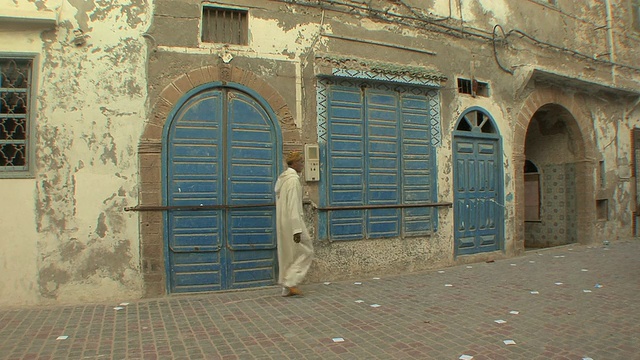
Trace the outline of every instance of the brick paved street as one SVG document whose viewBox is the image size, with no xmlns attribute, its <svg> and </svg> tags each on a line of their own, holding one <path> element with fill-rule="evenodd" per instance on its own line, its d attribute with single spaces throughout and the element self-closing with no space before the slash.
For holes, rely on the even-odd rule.
<svg viewBox="0 0 640 360">
<path fill-rule="evenodd" d="M 525 256 L 488 263 L 480 263 L 393 277 L 363 278 L 325 284 L 304 284 L 305 298 L 281 298 L 276 287 L 257 290 L 139 300 L 122 299 L 122 310 L 114 310 L 120 304 L 89 304 L 77 306 L 0 309 L 0 357 L 7 359 L 393 359 L 459 359 L 463 354 L 478 359 L 640 359 L 640 239 L 612 243 L 609 248 L 574 245 L 540 251 L 528 251 Z M 506 345 L 504 340 L 513 340 L 516 344 Z M 334 338 L 344 338 L 343 342 L 334 342 Z"/>
</svg>

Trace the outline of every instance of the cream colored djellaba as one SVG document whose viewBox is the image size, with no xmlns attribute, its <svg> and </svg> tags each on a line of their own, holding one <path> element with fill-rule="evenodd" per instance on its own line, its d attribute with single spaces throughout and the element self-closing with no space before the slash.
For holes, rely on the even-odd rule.
<svg viewBox="0 0 640 360">
<path fill-rule="evenodd" d="M 279 278 L 278 283 L 287 288 L 294 288 L 303 280 L 311 265 L 313 256 L 313 247 L 311 239 L 305 225 L 302 204 L 302 187 L 298 173 L 293 168 L 288 168 L 278 178 L 275 185 L 276 205 L 277 248 L 279 267 Z M 296 243 L 294 239 L 294 234 L 300 234 L 300 242 Z"/>
</svg>

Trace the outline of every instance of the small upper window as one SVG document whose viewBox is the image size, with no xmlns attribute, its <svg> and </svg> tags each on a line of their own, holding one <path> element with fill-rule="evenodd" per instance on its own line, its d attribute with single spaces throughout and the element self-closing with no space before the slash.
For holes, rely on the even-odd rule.
<svg viewBox="0 0 640 360">
<path fill-rule="evenodd" d="M 248 45 L 248 11 L 244 10 L 231 9 L 209 6 L 204 6 L 202 16 L 202 34 L 201 38 L 202 42 L 227 44 Z"/>
<path fill-rule="evenodd" d="M 489 84 L 485 82 L 480 82 L 475 79 L 471 79 L 457 78 L 458 88 L 458 93 L 468 94 L 474 96 L 478 96 L 489 97 Z"/>
<path fill-rule="evenodd" d="M 33 59 L 0 57 L 0 176 L 14 175 L 20 173 L 28 173 L 30 159 L 29 155 L 30 147 L 29 141 L 31 124 L 30 115 L 31 111 L 30 102 L 32 81 L 31 77 L 32 73 Z"/>
</svg>

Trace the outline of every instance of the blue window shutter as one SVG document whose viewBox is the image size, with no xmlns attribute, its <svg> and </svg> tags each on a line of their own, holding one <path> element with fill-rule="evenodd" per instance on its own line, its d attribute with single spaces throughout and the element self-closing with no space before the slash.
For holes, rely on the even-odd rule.
<svg viewBox="0 0 640 360">
<path fill-rule="evenodd" d="M 327 172 L 327 204 L 334 207 L 360 205 L 387 205 L 429 203 L 436 200 L 435 163 L 434 149 L 431 143 L 429 101 L 421 90 L 398 87 L 392 88 L 384 84 L 366 84 L 361 87 L 353 82 L 343 81 L 340 85 L 332 84 L 327 87 L 327 117 L 328 133 L 326 150 Z M 336 210 L 328 212 L 328 237 L 332 240 L 342 240 L 427 235 L 435 230 L 437 216 L 435 208 L 425 207 L 410 208 L 371 209 L 363 210 Z"/>
<path fill-rule="evenodd" d="M 366 88 L 366 98 L 365 108 L 366 112 L 367 138 L 367 151 L 365 155 L 367 159 L 366 174 L 366 189 L 368 204 L 372 205 L 393 204 L 399 204 L 400 200 L 399 191 L 399 173 L 400 169 L 399 152 L 399 101 L 397 92 L 371 89 Z M 369 238 L 398 237 L 400 228 L 400 209 L 370 209 L 366 211 L 367 219 L 367 234 Z"/>
<path fill-rule="evenodd" d="M 432 150 L 430 139 L 430 125 L 428 101 L 424 96 L 404 95 L 402 99 L 403 148 L 402 152 L 403 156 L 402 160 L 403 174 L 402 178 L 403 194 L 403 203 L 407 204 L 431 202 L 434 198 L 434 190 L 433 182 L 435 165 L 433 161 Z M 404 234 L 408 236 L 424 235 L 432 231 L 433 208 L 420 208 L 403 208 Z"/>
<path fill-rule="evenodd" d="M 365 166 L 363 153 L 365 141 L 363 110 L 364 105 L 360 89 L 355 87 L 332 86 L 328 94 L 329 98 L 329 117 L 328 158 L 330 163 L 328 181 L 328 202 L 330 206 L 346 206 L 361 205 L 365 202 L 363 170 Z M 329 212 L 329 237 L 333 240 L 363 239 L 364 235 L 364 210 L 341 210 Z"/>
</svg>

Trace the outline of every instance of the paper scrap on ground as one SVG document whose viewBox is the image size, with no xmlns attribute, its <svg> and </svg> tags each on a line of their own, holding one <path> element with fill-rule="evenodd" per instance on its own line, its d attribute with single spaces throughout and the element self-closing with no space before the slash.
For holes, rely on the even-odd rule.
<svg viewBox="0 0 640 360">
<path fill-rule="evenodd" d="M 589 270 L 587 269 L 581 269 L 582 272 L 586 272 Z"/>
<path fill-rule="evenodd" d="M 354 282 L 354 285 L 362 285 L 362 282 Z"/>
<path fill-rule="evenodd" d="M 122 306 L 126 306 L 130 304 L 126 302 L 121 303 L 118 305 Z"/>
<path fill-rule="evenodd" d="M 530 293 L 536 295 L 540 293 L 537 291 L 531 291 Z"/>
<path fill-rule="evenodd" d="M 555 258 L 565 258 L 565 255 L 557 255 L 555 256 L 553 257 Z"/>
<path fill-rule="evenodd" d="M 600 284 L 595 284 L 595 286 L 593 287 L 597 288 L 601 288 L 604 286 Z"/>
<path fill-rule="evenodd" d="M 582 291 L 585 293 L 590 293 L 593 291 L 589 290 L 586 289 Z"/>
<path fill-rule="evenodd" d="M 555 285 L 563 285 L 563 283 L 561 282 L 556 282 Z"/>
<path fill-rule="evenodd" d="M 441 270 L 440 270 L 437 272 L 441 274 L 446 272 L 442 270 Z"/>
<path fill-rule="evenodd" d="M 518 266 L 514 263 L 509 264 L 512 266 Z"/>
<path fill-rule="evenodd" d="M 364 301 L 362 300 L 355 300 L 356 303 L 364 303 Z"/>
<path fill-rule="evenodd" d="M 593 359 L 589 357 L 586 357 L 582 358 L 582 360 L 593 360 Z"/>
<path fill-rule="evenodd" d="M 124 307 L 118 306 L 113 308 L 115 310 L 120 310 L 124 309 Z"/>
<path fill-rule="evenodd" d="M 464 355 L 464 354 L 459 357 L 460 360 L 469 360 L 473 359 L 473 356 L 469 355 Z"/>
<path fill-rule="evenodd" d="M 448 287 L 453 287 L 453 285 L 451 284 L 446 284 L 443 286 Z"/>
<path fill-rule="evenodd" d="M 378 277 L 374 277 L 373 280 L 380 280 L 380 278 Z"/>
<path fill-rule="evenodd" d="M 514 340 L 505 340 L 503 341 L 505 345 L 512 345 L 516 344 Z"/>
<path fill-rule="evenodd" d="M 469 269 L 473 268 L 473 266 L 466 266 L 467 269 Z"/>
<path fill-rule="evenodd" d="M 530 261 L 528 262 L 530 263 L 534 263 L 536 262 L 532 260 Z"/>
<path fill-rule="evenodd" d="M 499 324 L 503 324 L 507 322 L 506 321 L 501 319 L 497 319 L 499 320 L 497 320 L 493 321 Z"/>
<path fill-rule="evenodd" d="M 330 282 L 324 282 L 324 285 L 329 285 L 332 283 Z"/>
<path fill-rule="evenodd" d="M 68 339 L 68 336 L 64 335 L 60 336 L 59 336 L 55 339 L 58 340 L 64 340 Z"/>
<path fill-rule="evenodd" d="M 510 311 L 510 314 L 516 315 L 519 314 L 519 311 Z"/>
<path fill-rule="evenodd" d="M 382 305 L 376 304 L 371 304 L 370 307 L 376 308 L 381 306 Z"/>
<path fill-rule="evenodd" d="M 338 337 L 337 338 L 333 338 L 332 341 L 337 343 L 338 342 L 344 342 L 344 338 Z"/>
</svg>

